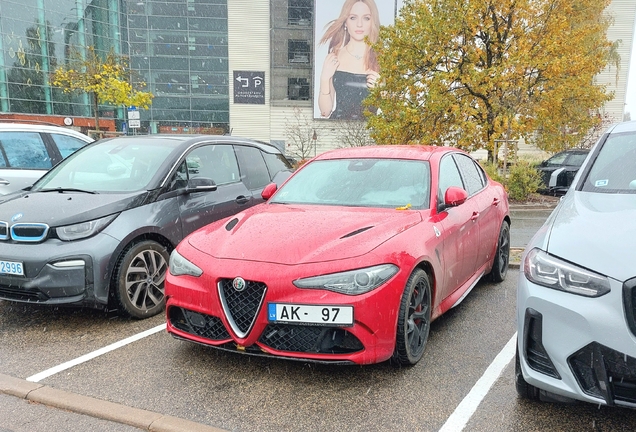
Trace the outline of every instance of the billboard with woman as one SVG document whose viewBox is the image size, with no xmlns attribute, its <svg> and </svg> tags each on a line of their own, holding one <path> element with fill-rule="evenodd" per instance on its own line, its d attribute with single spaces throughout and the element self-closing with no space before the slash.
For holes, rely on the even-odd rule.
<svg viewBox="0 0 636 432">
<path fill-rule="evenodd" d="M 368 94 L 369 89 L 376 85 L 381 75 L 375 51 L 367 44 L 367 40 L 373 43 L 378 40 L 380 25 L 393 25 L 396 13 L 396 8 L 400 8 L 401 0 L 323 0 L 315 2 L 315 51 L 314 88 L 314 117 L 326 119 L 364 120 L 362 101 Z"/>
</svg>

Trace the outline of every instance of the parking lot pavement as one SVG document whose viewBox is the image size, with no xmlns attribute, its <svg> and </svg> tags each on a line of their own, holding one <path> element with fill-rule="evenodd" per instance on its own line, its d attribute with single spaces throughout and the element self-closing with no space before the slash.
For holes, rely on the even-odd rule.
<svg viewBox="0 0 636 432">
<path fill-rule="evenodd" d="M 79 393 L 90 393 L 82 389 L 71 387 L 61 391 L 54 379 L 52 387 L 6 375 L 0 374 L 0 432 L 14 432 L 29 431 L 35 432 L 55 430 L 116 431 L 150 430 L 155 431 L 221 431 L 215 427 L 152 411 L 131 407 L 131 403 L 118 404 L 107 401 L 101 394 L 96 397 L 83 396 Z M 554 206 L 528 206 L 512 205 L 511 210 L 512 223 L 511 232 L 511 245 L 522 250 L 535 232 L 552 210 Z M 55 320 L 47 321 L 43 331 L 50 337 L 64 337 L 65 331 L 75 328 L 67 322 L 59 328 L 55 326 Z M 144 322 L 122 323 L 116 321 L 108 322 L 104 326 L 103 321 L 95 320 L 97 328 L 101 322 L 104 327 L 116 327 L 115 334 L 124 328 L 128 329 L 146 326 Z M 106 340 L 101 340 L 96 329 L 91 329 L 89 345 L 103 346 Z M 21 366 L 12 363 L 14 367 L 14 375 L 20 376 Z M 30 328 L 35 331 L 39 327 L 32 324 Z M 80 327 L 86 328 L 87 323 L 83 321 Z M 158 409 L 161 404 L 151 405 Z M 155 324 L 159 322 L 160 318 L 156 319 Z M 25 371 L 32 368 L 24 367 Z M 434 355 L 431 349 L 430 355 Z"/>
<path fill-rule="evenodd" d="M 174 417 L 110 402 L 61 390 L 5 375 L 0 374 L 0 432 L 41 432 L 55 430 L 107 431 L 111 432 L 146 430 L 161 432 L 190 431 L 195 432 L 222 432 L 221 429 Z"/>
</svg>

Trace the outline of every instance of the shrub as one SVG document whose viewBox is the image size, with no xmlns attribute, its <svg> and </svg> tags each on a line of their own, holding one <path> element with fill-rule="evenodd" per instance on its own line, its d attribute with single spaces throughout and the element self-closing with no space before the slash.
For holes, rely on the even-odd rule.
<svg viewBox="0 0 636 432">
<path fill-rule="evenodd" d="M 509 195 L 510 199 L 518 201 L 526 201 L 532 194 L 536 193 L 541 184 L 541 177 L 535 166 L 530 162 L 526 160 L 518 160 L 515 164 L 510 167 L 509 175 L 504 183 Z"/>
</svg>

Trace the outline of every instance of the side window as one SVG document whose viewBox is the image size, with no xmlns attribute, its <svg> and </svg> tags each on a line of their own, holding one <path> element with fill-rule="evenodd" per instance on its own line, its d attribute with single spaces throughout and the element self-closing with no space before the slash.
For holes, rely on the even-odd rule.
<svg viewBox="0 0 636 432">
<path fill-rule="evenodd" d="M 180 165 L 175 172 L 169 182 L 168 187 L 170 191 L 183 188 L 187 186 L 188 176 L 187 162 L 185 161 L 180 164 Z"/>
<path fill-rule="evenodd" d="M 560 153 L 553 156 L 546 161 L 546 165 L 549 166 L 559 166 L 563 164 L 567 156 L 567 153 Z"/>
<path fill-rule="evenodd" d="M 39 133 L 31 132 L 0 132 L 0 150 L 7 161 L 9 167 L 16 168 L 39 169 L 49 169 L 52 165 L 51 160 L 45 145 Z"/>
<path fill-rule="evenodd" d="M 453 186 L 459 187 L 463 189 L 465 188 L 456 164 L 452 156 L 449 154 L 444 156 L 440 164 L 438 199 L 438 204 L 443 203 L 446 190 L 450 187 Z"/>
<path fill-rule="evenodd" d="M 263 153 L 257 148 L 246 146 L 235 146 L 240 161 L 241 171 L 243 175 L 242 179 L 244 183 L 249 190 L 254 190 L 262 188 L 272 181 L 267 167 L 263 158 Z"/>
<path fill-rule="evenodd" d="M 62 157 L 65 158 L 75 151 L 87 144 L 87 142 L 77 138 L 67 135 L 51 133 L 50 135 L 53 140 L 56 144 Z"/>
<path fill-rule="evenodd" d="M 240 181 L 238 164 L 232 145 L 205 145 L 207 146 L 198 147 L 191 151 L 186 157 L 187 170 L 190 178 L 204 177 L 212 179 L 217 185 L 221 185 Z"/>
<path fill-rule="evenodd" d="M 262 154 L 265 160 L 271 178 L 273 179 L 277 173 L 281 171 L 292 170 L 292 168 L 288 160 L 281 154 L 275 154 L 267 153 L 263 152 Z"/>
<path fill-rule="evenodd" d="M 567 165 L 579 167 L 582 165 L 587 156 L 587 153 L 575 153 L 570 155 L 566 162 Z"/>
<path fill-rule="evenodd" d="M 470 157 L 460 154 L 455 154 L 454 157 L 456 161 L 466 185 L 469 196 L 472 196 L 483 188 L 485 184 L 481 169 L 477 165 Z"/>
</svg>

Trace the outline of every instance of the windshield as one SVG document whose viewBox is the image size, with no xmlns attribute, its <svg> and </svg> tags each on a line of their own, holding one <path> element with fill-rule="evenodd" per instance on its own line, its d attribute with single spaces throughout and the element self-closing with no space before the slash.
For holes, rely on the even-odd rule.
<svg viewBox="0 0 636 432">
<path fill-rule="evenodd" d="M 101 142 L 81 149 L 66 159 L 34 185 L 32 191 L 55 189 L 71 189 L 102 192 L 132 192 L 147 189 L 149 183 L 167 157 L 174 149 L 174 145 L 167 145 L 161 141 L 153 142 L 142 142 L 122 138 Z"/>
<path fill-rule="evenodd" d="M 277 203 L 312 204 L 371 207 L 413 208 L 418 209 L 429 208 L 430 170 L 427 162 L 421 161 L 390 159 L 337 159 L 311 162 L 300 170 L 278 191 L 270 202 Z"/>
<path fill-rule="evenodd" d="M 603 193 L 636 193 L 636 132 L 625 133 L 610 135 L 601 148 L 592 165 L 587 175 L 582 189 L 585 191 Z"/>
</svg>

